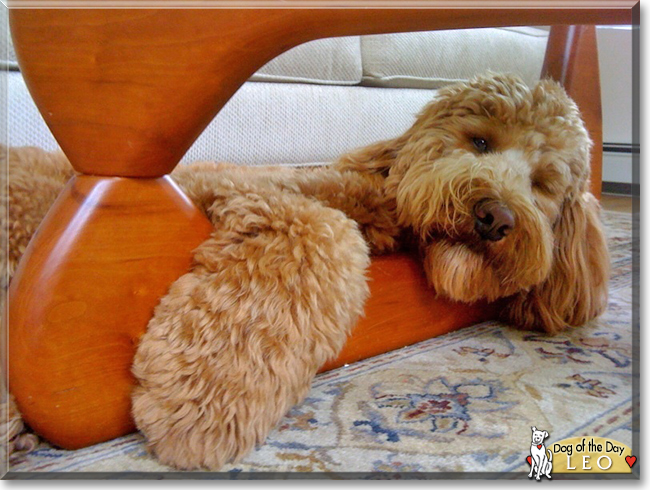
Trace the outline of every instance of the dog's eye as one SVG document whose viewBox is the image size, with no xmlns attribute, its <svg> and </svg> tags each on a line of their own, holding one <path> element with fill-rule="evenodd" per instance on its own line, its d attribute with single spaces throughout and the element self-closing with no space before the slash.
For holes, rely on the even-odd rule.
<svg viewBox="0 0 650 490">
<path fill-rule="evenodd" d="M 490 148 L 486 139 L 478 137 L 474 137 L 472 141 L 474 146 L 480 153 L 484 153 L 488 152 Z"/>
<path fill-rule="evenodd" d="M 544 194 L 551 194 L 553 193 L 553 189 L 551 185 L 550 184 L 540 180 L 533 180 L 532 185 L 533 189 L 535 189 L 539 191 Z"/>
</svg>

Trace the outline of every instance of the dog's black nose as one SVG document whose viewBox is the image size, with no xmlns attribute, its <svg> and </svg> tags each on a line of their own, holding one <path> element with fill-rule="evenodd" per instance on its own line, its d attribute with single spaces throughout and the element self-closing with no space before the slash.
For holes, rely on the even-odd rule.
<svg viewBox="0 0 650 490">
<path fill-rule="evenodd" d="M 483 199 L 474 206 L 475 229 L 482 239 L 493 241 L 499 241 L 511 232 L 515 225 L 515 219 L 513 213 L 504 203 L 489 199 Z"/>
</svg>

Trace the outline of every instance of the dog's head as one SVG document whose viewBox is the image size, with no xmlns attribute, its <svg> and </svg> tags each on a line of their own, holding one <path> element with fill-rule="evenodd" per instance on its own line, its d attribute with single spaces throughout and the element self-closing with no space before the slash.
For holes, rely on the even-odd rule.
<svg viewBox="0 0 650 490">
<path fill-rule="evenodd" d="M 539 430 L 538 431 L 536 427 L 532 427 L 532 443 L 536 445 L 541 444 L 543 443 L 544 439 L 548 437 L 548 432 Z"/>
<path fill-rule="evenodd" d="M 599 313 L 606 298 L 607 252 L 599 223 L 597 202 L 588 192 L 591 142 L 577 107 L 559 84 L 545 79 L 530 90 L 519 78 L 509 76 L 486 76 L 441 89 L 435 100 L 424 109 L 413 126 L 401 137 L 366 148 L 355 156 L 357 162 L 365 161 L 369 171 L 384 174 L 386 191 L 395 197 L 399 224 L 410 229 L 420 238 L 427 278 L 437 292 L 456 300 L 468 302 L 512 297 L 507 315 L 524 327 L 544 327 L 551 332 L 567 325 L 581 324 Z"/>
</svg>

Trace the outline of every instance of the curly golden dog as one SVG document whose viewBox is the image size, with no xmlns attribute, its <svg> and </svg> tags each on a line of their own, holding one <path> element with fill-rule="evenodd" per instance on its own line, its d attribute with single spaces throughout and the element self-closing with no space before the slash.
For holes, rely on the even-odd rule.
<svg viewBox="0 0 650 490">
<path fill-rule="evenodd" d="M 406 243 L 417 245 L 429 283 L 439 295 L 466 302 L 504 298 L 503 318 L 517 327 L 555 332 L 588 322 L 606 307 L 609 261 L 596 199 L 588 192 L 590 140 L 575 104 L 558 84 L 544 80 L 531 89 L 515 76 L 488 76 L 443 88 L 404 135 L 349 153 L 331 166 L 316 168 L 249 168 L 203 162 L 178 168 L 172 176 L 211 220 L 216 230 L 195 252 L 192 270 L 175 282 L 160 303 L 139 345 L 132 369 L 138 382 L 133 394 L 133 416 L 159 460 L 176 467 L 217 469 L 227 462 L 239 460 L 264 439 L 289 408 L 304 397 L 318 368 L 339 352 L 361 312 L 368 293 L 365 275 L 370 253 L 391 252 Z M 42 160 L 60 170 L 51 178 L 59 190 L 70 169 L 51 163 L 53 157 L 14 151 L 9 152 L 14 171 L 34 172 L 32 162 Z M 11 236 L 15 262 L 46 206 L 40 206 L 36 216 L 11 216 L 24 233 Z M 32 200 L 33 190 L 16 181 L 12 203 Z"/>
</svg>

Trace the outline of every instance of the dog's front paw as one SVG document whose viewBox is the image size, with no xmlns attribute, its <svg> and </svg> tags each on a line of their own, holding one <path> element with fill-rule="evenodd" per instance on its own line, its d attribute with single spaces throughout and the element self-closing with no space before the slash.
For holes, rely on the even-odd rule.
<svg viewBox="0 0 650 490">
<path fill-rule="evenodd" d="M 273 207 L 263 206 L 271 214 L 267 220 L 260 209 L 248 219 L 256 225 L 254 231 L 241 221 L 227 222 L 195 252 L 195 269 L 174 283 L 159 305 L 137 350 L 132 371 L 139 383 L 133 394 L 133 414 L 138 428 L 144 433 L 152 450 L 162 462 L 183 469 L 205 468 L 215 470 L 228 462 L 235 462 L 263 441 L 285 413 L 307 393 L 313 376 L 322 364 L 337 354 L 362 311 L 368 292 L 364 273 L 369 261 L 366 246 L 354 223 L 337 211 L 326 209 L 312 201 L 289 202 L 283 209 L 280 197 Z"/>
<path fill-rule="evenodd" d="M 478 253 L 461 243 L 454 243 L 441 239 L 425 246 L 424 252 L 424 267 L 429 285 L 439 294 L 455 301 L 470 303 L 484 299 L 491 301 L 495 300 L 505 294 L 500 279 L 487 261 Z"/>
</svg>

